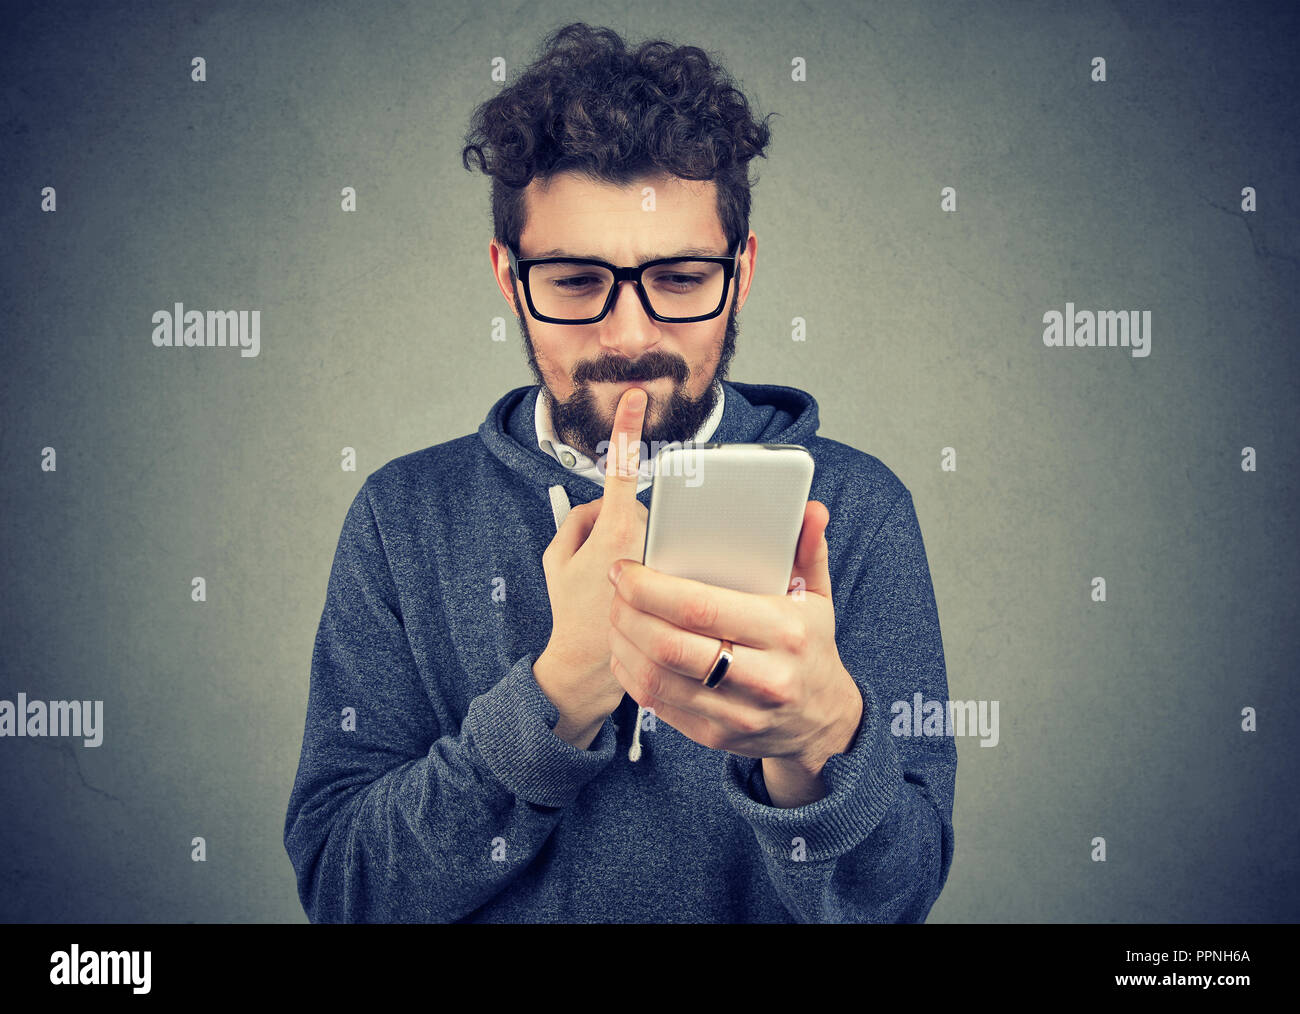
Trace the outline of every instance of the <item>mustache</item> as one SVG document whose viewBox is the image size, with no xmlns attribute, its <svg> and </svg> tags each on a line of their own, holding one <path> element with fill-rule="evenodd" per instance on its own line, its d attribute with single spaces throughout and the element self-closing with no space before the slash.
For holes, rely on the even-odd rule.
<svg viewBox="0 0 1300 1014">
<path fill-rule="evenodd" d="M 689 366 L 682 358 L 663 352 L 650 352 L 633 362 L 625 358 L 608 356 L 581 363 L 573 373 L 573 383 L 646 381 L 667 377 L 683 384 L 689 377 Z"/>
</svg>

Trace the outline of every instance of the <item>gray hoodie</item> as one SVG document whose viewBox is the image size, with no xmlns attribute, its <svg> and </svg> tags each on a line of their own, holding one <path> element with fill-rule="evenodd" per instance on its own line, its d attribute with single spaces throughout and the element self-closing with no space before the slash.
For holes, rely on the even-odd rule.
<svg viewBox="0 0 1300 1014">
<path fill-rule="evenodd" d="M 306 914 L 314 922 L 923 922 L 945 882 L 952 858 L 956 750 L 952 737 L 897 735 L 891 704 L 921 698 L 947 707 L 948 690 L 939 624 L 923 543 L 910 493 L 878 458 L 817 435 L 817 402 L 796 388 L 725 382 L 725 407 L 713 441 L 802 443 L 817 463 L 810 497 L 829 507 L 827 537 L 839 655 L 864 697 L 863 717 L 848 751 L 832 756 L 821 773 L 828 795 L 803 807 L 775 808 L 765 790 L 760 760 L 706 748 L 647 712 L 641 726 L 639 762 L 628 759 L 639 707 L 626 695 L 585 751 L 553 735 L 558 712 L 536 683 L 531 667 L 550 637 L 550 606 L 540 559 L 565 508 L 603 495 L 598 483 L 569 471 L 538 448 L 533 421 L 537 387 L 515 388 L 494 405 L 478 432 L 394 459 L 367 477 L 344 519 L 313 652 L 302 751 L 283 836 Z"/>
</svg>

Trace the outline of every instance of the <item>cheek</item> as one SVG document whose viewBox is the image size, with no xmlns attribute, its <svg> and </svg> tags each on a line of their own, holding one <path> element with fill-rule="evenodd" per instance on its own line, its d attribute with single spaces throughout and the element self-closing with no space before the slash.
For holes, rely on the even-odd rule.
<svg viewBox="0 0 1300 1014">
<path fill-rule="evenodd" d="M 697 398 L 702 395 L 712 381 L 712 376 L 721 358 L 722 342 L 722 336 L 720 332 L 714 342 L 694 360 L 688 360 L 691 367 L 691 381 L 688 388 L 688 392 L 692 397 Z"/>
<path fill-rule="evenodd" d="M 541 371 L 556 394 L 562 398 L 572 392 L 572 373 L 578 362 L 571 354 L 566 354 L 561 343 L 540 339 L 534 332 L 533 341 L 535 355 Z"/>
</svg>

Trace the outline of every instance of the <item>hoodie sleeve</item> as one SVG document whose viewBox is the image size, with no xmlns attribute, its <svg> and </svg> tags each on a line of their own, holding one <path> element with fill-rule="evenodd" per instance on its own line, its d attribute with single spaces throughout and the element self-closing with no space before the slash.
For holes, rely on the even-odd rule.
<svg viewBox="0 0 1300 1014">
<path fill-rule="evenodd" d="M 787 909 L 799 922 L 924 922 L 946 880 L 954 852 L 952 813 L 957 757 L 954 741 L 950 736 L 907 737 L 891 735 L 891 703 L 900 700 L 912 703 L 918 691 L 925 701 L 948 701 L 948 691 L 942 643 L 928 565 L 911 495 L 905 489 L 892 506 L 866 549 L 867 563 L 844 608 L 837 608 L 837 644 L 843 664 L 856 681 L 865 699 L 861 724 L 847 752 L 831 756 L 821 773 L 828 790 L 824 798 L 796 808 L 771 807 L 758 759 L 727 754 L 722 787 L 730 803 L 751 826 L 768 875 Z"/>
<path fill-rule="evenodd" d="M 396 588 L 365 484 L 357 494 L 346 517 L 331 570 L 325 604 L 313 650 L 302 751 L 285 821 L 284 845 L 295 870 L 300 901 L 312 922 L 451 922 L 466 917 L 511 885 L 532 861 L 582 787 L 613 759 L 616 739 L 609 719 L 587 751 L 577 748 L 553 735 L 558 712 L 534 680 L 532 655 L 519 658 L 492 689 L 471 700 L 460 730 L 442 730 L 406 635 Z"/>
</svg>

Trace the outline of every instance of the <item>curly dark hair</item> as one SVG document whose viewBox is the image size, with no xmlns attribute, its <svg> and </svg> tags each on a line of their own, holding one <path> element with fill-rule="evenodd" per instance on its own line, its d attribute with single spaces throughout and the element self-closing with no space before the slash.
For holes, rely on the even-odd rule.
<svg viewBox="0 0 1300 1014">
<path fill-rule="evenodd" d="M 728 73 L 698 46 L 677 46 L 662 40 L 645 41 L 631 53 L 615 31 L 578 22 L 553 30 L 542 43 L 542 55 L 512 84 L 474 110 L 462 157 L 464 168 L 492 175 L 493 234 L 516 250 L 525 222 L 524 189 L 534 178 L 547 179 L 560 172 L 578 172 L 592 179 L 624 186 L 649 173 L 664 172 L 687 180 L 716 181 L 718 214 L 731 251 L 748 235 L 751 203 L 748 162 L 763 155 L 771 135 L 766 120 L 754 121 L 746 97 L 734 86 Z"/>
</svg>

